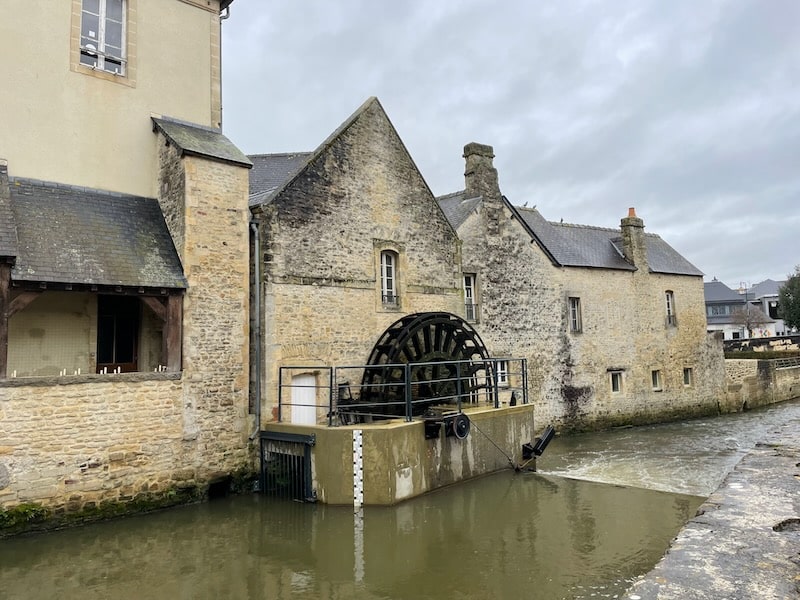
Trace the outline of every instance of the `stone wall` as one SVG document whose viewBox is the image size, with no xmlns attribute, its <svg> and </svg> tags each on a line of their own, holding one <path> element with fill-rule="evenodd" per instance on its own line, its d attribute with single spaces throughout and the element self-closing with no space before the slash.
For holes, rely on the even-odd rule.
<svg viewBox="0 0 800 600">
<path fill-rule="evenodd" d="M 183 439 L 183 384 L 179 373 L 157 373 L 8 380 L 0 384 L 0 508 L 9 508 L 21 503 L 37 503 L 59 512 L 99 506 L 102 502 L 124 502 L 160 493 L 183 486 L 201 485 L 208 477 L 207 470 L 187 462 L 185 452 L 189 443 Z"/>
<path fill-rule="evenodd" d="M 800 397 L 800 359 L 789 361 L 780 360 L 734 359 L 726 359 L 725 364 L 727 379 L 727 388 L 722 409 L 727 412 L 734 412 L 776 403 Z"/>
<path fill-rule="evenodd" d="M 183 307 L 183 435 L 188 444 L 184 451 L 186 460 L 194 466 L 224 472 L 250 463 L 252 458 L 247 441 L 251 419 L 248 414 L 249 342 L 249 211 L 247 207 L 248 184 L 247 170 L 239 166 L 187 155 L 181 158 L 185 188 L 183 203 L 183 246 L 179 251 L 188 285 Z M 161 199 L 162 206 L 170 207 L 169 197 Z"/>
<path fill-rule="evenodd" d="M 477 297 L 480 304 L 480 318 L 475 327 L 493 357 L 519 357 L 528 359 L 528 384 L 531 402 L 536 406 L 536 422 L 542 424 L 549 423 L 559 412 L 558 406 L 561 396 L 560 383 L 570 356 L 563 354 L 561 302 L 556 268 L 531 241 L 529 234 L 512 218 L 510 212 L 500 204 L 490 210 L 483 205 L 458 229 L 462 240 L 463 272 L 476 274 Z"/>
</svg>

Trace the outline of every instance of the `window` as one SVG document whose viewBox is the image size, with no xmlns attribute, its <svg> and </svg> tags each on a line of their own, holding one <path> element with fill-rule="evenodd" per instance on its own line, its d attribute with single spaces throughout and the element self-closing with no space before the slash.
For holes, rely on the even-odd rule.
<svg viewBox="0 0 800 600">
<path fill-rule="evenodd" d="M 684 386 L 689 387 L 693 385 L 693 368 L 683 368 L 683 380 Z"/>
<path fill-rule="evenodd" d="M 660 370 L 651 370 L 652 388 L 655 391 L 662 391 L 663 387 L 662 382 L 662 375 Z"/>
<path fill-rule="evenodd" d="M 478 320 L 478 306 L 475 301 L 476 295 L 476 276 L 473 274 L 465 274 L 464 279 L 465 316 L 467 321 L 474 322 Z"/>
<path fill-rule="evenodd" d="M 620 393 L 622 390 L 623 379 L 622 378 L 622 371 L 610 371 L 610 379 L 611 389 L 612 393 Z"/>
<path fill-rule="evenodd" d="M 112 372 L 118 369 L 122 372 L 133 372 L 137 370 L 139 326 L 139 317 L 140 311 L 138 298 L 125 296 L 106 296 L 100 295 L 98 299 L 97 360 L 97 372 Z"/>
<path fill-rule="evenodd" d="M 666 326 L 677 326 L 677 321 L 676 317 L 675 308 L 674 293 L 669 290 L 665 292 L 666 312 Z"/>
<path fill-rule="evenodd" d="M 81 14 L 80 63 L 96 69 L 119 75 L 125 75 L 126 57 L 126 0 L 83 0 Z"/>
<path fill-rule="evenodd" d="M 508 368 L 508 361 L 499 361 L 496 363 L 497 367 L 497 380 L 498 386 L 502 387 L 506 387 L 509 385 Z"/>
<path fill-rule="evenodd" d="M 381 260 L 381 287 L 382 301 L 384 305 L 398 306 L 397 287 L 397 255 L 391 251 L 383 251 L 380 256 Z"/>
<path fill-rule="evenodd" d="M 741 337 L 741 333 L 737 331 L 736 332 L 732 332 L 731 337 L 732 335 L 731 339 L 740 339 Z"/>
<path fill-rule="evenodd" d="M 569 297 L 569 327 L 571 332 L 578 333 L 582 331 L 581 303 L 579 297 Z"/>
</svg>

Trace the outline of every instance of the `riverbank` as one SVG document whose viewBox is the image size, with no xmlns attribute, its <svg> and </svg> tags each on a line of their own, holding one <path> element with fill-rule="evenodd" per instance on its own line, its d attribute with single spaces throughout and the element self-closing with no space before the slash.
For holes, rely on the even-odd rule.
<svg viewBox="0 0 800 600">
<path fill-rule="evenodd" d="M 673 541 L 669 550 L 653 570 L 633 585 L 623 597 L 629 600 L 674 600 L 690 598 L 701 600 L 785 599 L 798 597 L 800 586 L 800 420 L 795 419 L 773 429 L 745 455 L 720 486 L 699 509 L 696 517 L 690 520 Z"/>
</svg>

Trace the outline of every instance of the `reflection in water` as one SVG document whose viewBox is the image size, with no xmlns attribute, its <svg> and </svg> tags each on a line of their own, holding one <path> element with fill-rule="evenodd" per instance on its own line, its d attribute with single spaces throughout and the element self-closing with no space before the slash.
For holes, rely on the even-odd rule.
<svg viewBox="0 0 800 600">
<path fill-rule="evenodd" d="M 542 599 L 612 597 L 621 594 L 631 579 L 651 569 L 683 523 L 694 514 L 704 495 L 711 492 L 741 455 L 772 426 L 800 418 L 800 401 L 742 415 L 556 439 L 539 462 L 541 474 L 505 472 L 451 487 L 392 507 L 366 507 L 359 516 L 352 508 L 272 502 L 261 496 L 239 497 L 60 532 L 0 541 L 0 598 L 12 600 L 69 599 L 285 599 L 292 598 L 349 599 Z M 553 474 L 582 477 L 614 485 L 558 477 Z M 691 495 L 642 489 L 648 487 Z"/>
<path fill-rule="evenodd" d="M 525 474 L 505 472 L 418 498 L 395 507 L 366 507 L 363 511 L 363 555 L 359 558 L 357 521 L 351 508 L 271 502 L 260 496 L 235 498 L 82 528 L 0 542 L 0 586 L 4 598 L 114 598 L 120 600 L 136 598 L 362 598 L 366 599 L 437 598 L 572 598 L 596 594 L 609 597 L 627 588 L 627 581 L 652 567 L 684 521 L 693 514 L 701 498 Z"/>
</svg>

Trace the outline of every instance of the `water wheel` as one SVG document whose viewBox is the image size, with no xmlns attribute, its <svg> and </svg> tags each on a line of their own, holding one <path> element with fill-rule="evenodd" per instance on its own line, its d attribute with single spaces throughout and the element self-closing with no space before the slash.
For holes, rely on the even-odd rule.
<svg viewBox="0 0 800 600">
<path fill-rule="evenodd" d="M 483 361 L 490 357 L 477 332 L 458 316 L 443 312 L 410 314 L 393 323 L 383 334 L 371 352 L 362 380 L 361 402 L 380 404 L 378 409 L 373 408 L 368 411 L 388 417 L 405 415 L 406 391 L 406 365 L 410 365 L 410 387 L 413 416 L 421 415 L 433 404 L 451 404 L 469 399 L 476 389 L 485 385 L 486 378 L 479 376 L 479 372 L 485 372 L 487 367 Z"/>
</svg>

